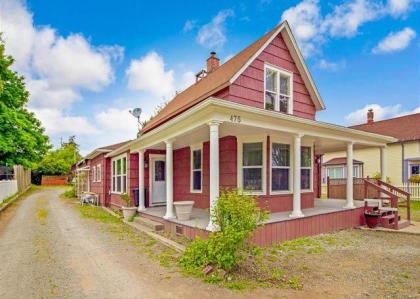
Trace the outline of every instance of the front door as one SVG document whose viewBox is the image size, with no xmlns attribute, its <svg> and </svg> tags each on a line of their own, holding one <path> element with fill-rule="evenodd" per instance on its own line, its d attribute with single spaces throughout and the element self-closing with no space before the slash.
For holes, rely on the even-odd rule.
<svg viewBox="0 0 420 299">
<path fill-rule="evenodd" d="M 151 206 L 157 205 L 161 205 L 166 203 L 166 190 L 165 157 L 152 157 L 150 162 L 151 166 Z"/>
</svg>

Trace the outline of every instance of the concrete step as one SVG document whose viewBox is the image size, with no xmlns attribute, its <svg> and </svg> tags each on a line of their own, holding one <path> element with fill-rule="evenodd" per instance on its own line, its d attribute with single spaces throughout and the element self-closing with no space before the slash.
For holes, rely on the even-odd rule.
<svg viewBox="0 0 420 299">
<path fill-rule="evenodd" d="M 134 218 L 134 222 L 138 223 L 142 225 L 152 229 L 154 231 L 160 231 L 164 230 L 164 226 L 162 223 L 146 218 L 139 216 L 138 216 Z"/>
</svg>

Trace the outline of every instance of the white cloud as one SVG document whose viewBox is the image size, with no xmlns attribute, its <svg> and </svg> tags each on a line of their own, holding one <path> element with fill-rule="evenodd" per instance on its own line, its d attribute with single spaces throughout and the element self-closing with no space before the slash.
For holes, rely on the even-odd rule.
<svg viewBox="0 0 420 299">
<path fill-rule="evenodd" d="M 407 110 L 409 111 L 402 110 L 402 106 L 400 104 L 388 106 L 382 106 L 378 104 L 369 104 L 364 107 L 348 114 L 345 118 L 348 125 L 363 124 L 367 122 L 367 113 L 368 109 L 373 109 L 374 115 L 374 120 L 377 121 L 394 117 L 411 114 L 420 112 L 420 106 L 412 110 Z"/>
<path fill-rule="evenodd" d="M 108 109 L 99 113 L 94 117 L 98 125 L 101 129 L 105 129 L 108 135 L 117 134 L 122 136 L 120 138 L 126 139 L 135 138 L 137 131 L 137 122 L 136 118 L 132 116 L 129 112 L 130 108 L 119 109 L 117 108 L 108 108 Z M 144 114 L 141 117 L 142 120 L 147 118 Z"/>
<path fill-rule="evenodd" d="M 31 109 L 39 119 L 46 130 L 46 133 L 53 136 L 66 134 L 71 135 L 73 134 L 78 135 L 86 135 L 97 134 L 98 131 L 93 124 L 89 122 L 88 118 L 81 116 L 73 116 L 64 114 L 62 110 L 58 109 L 48 108 L 33 108 Z"/>
<path fill-rule="evenodd" d="M 131 61 L 126 73 L 128 77 L 128 88 L 132 90 L 140 90 L 152 93 L 154 95 L 167 98 L 171 97 L 175 94 L 174 83 L 174 70 L 165 70 L 165 65 L 162 57 L 157 54 L 156 52 L 152 51 L 145 56 Z"/>
<path fill-rule="evenodd" d="M 322 30 L 327 32 L 334 37 L 351 37 L 357 34 L 359 27 L 365 23 L 376 19 L 382 15 L 383 7 L 381 3 L 379 3 L 367 0 L 353 0 L 355 1 L 346 2 L 335 7 L 332 13 L 328 14 L 323 22 L 322 26 L 323 26 Z"/>
<path fill-rule="evenodd" d="M 343 60 L 342 60 L 338 62 L 329 61 L 324 59 L 320 59 L 316 66 L 318 68 L 324 70 L 333 71 L 333 72 L 341 70 L 345 68 L 346 66 L 346 62 Z"/>
<path fill-rule="evenodd" d="M 225 22 L 228 17 L 232 17 L 234 14 L 233 10 L 228 9 L 226 10 L 222 10 L 208 23 L 202 26 L 199 31 L 196 38 L 197 43 L 208 48 L 219 48 L 223 46 L 226 41 L 225 28 Z"/>
<path fill-rule="evenodd" d="M 182 89 L 182 90 L 187 88 L 194 83 L 195 83 L 196 80 L 195 73 L 191 71 L 187 71 L 182 75 L 182 79 L 180 89 Z"/>
<path fill-rule="evenodd" d="M 24 1 L 14 0 L 1 0 L 0 5 L 0 30 L 4 35 L 6 53 L 12 55 L 16 61 L 11 67 L 24 76 L 30 95 L 29 107 L 41 121 L 50 137 L 75 134 L 79 135 L 88 134 L 98 134 L 98 130 L 85 116 L 71 115 L 67 113 L 74 102 L 82 100 L 82 90 L 97 91 L 101 90 L 112 82 L 114 76 L 113 63 L 121 60 L 123 56 L 123 48 L 115 45 L 94 46 L 84 37 L 80 34 L 71 34 L 67 36 L 62 36 L 53 28 L 49 26 L 34 26 L 32 13 L 28 11 Z"/>
<path fill-rule="evenodd" d="M 319 6 L 318 0 L 305 0 L 294 6 L 284 11 L 281 17 L 282 21 L 287 20 L 293 30 L 294 35 L 298 42 L 304 56 L 308 57 L 316 52 L 316 45 L 322 42 L 323 38 L 319 29 L 321 25 L 320 7 Z"/>
<path fill-rule="evenodd" d="M 388 0 L 388 8 L 391 15 L 396 17 L 405 14 L 410 10 L 411 6 L 410 0 Z"/>
<path fill-rule="evenodd" d="M 321 14 L 321 6 L 319 0 L 303 0 L 296 5 L 291 7 L 284 11 L 281 17 L 282 21 L 287 20 L 291 26 L 293 32 L 302 52 L 305 57 L 313 56 L 322 52 L 322 45 L 330 39 L 337 38 L 350 38 L 356 36 L 359 32 L 361 26 L 367 23 L 390 15 L 396 17 L 406 14 L 410 10 L 411 5 L 409 0 L 389 0 L 387 4 L 381 1 L 367 0 L 349 0 L 337 5 L 332 5 L 331 11 L 326 14 Z"/>
<path fill-rule="evenodd" d="M 396 33 L 392 32 L 387 35 L 372 51 L 372 52 L 376 54 L 383 53 L 387 53 L 399 51 L 405 49 L 415 37 L 417 33 L 412 29 L 407 27 L 402 30 Z"/>
<path fill-rule="evenodd" d="M 187 20 L 184 25 L 183 30 L 184 33 L 190 32 L 191 31 L 196 27 L 197 23 L 197 21 L 195 20 Z"/>
</svg>

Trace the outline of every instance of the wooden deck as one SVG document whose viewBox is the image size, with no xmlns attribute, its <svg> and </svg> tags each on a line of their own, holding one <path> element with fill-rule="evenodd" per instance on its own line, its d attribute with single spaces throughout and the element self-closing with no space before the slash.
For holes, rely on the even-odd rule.
<svg viewBox="0 0 420 299">
<path fill-rule="evenodd" d="M 356 209 L 343 209 L 345 201 L 334 199 L 323 200 L 317 199 L 313 208 L 303 210 L 305 217 L 301 218 L 289 218 L 290 212 L 284 212 L 272 213 L 264 225 L 256 231 L 253 238 L 256 244 L 261 246 L 265 246 L 300 237 L 316 235 L 359 226 L 364 225 L 364 213 L 363 202 L 359 201 L 355 201 Z M 183 235 L 189 239 L 193 239 L 197 236 L 206 237 L 208 233 L 205 229 L 208 223 L 209 217 L 208 211 L 200 209 L 193 209 L 193 213 L 191 219 L 187 221 L 180 221 L 176 219 L 166 220 L 162 218 L 165 213 L 165 207 L 152 207 L 139 214 L 142 216 L 163 223 L 165 227 L 165 231 L 175 235 Z"/>
</svg>

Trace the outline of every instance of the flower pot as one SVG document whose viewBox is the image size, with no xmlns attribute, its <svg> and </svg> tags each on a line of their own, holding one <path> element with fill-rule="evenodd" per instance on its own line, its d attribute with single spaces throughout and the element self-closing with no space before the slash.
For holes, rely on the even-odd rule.
<svg viewBox="0 0 420 299">
<path fill-rule="evenodd" d="M 136 215 L 137 209 L 136 207 L 122 207 L 123 216 L 125 220 L 127 220 Z"/>
<path fill-rule="evenodd" d="M 182 221 L 189 220 L 191 216 L 192 210 L 194 203 L 194 201 L 176 201 L 174 203 L 177 219 Z"/>
<path fill-rule="evenodd" d="M 366 225 L 370 228 L 376 228 L 379 223 L 379 221 L 380 215 L 376 213 L 371 213 L 365 212 Z"/>
</svg>

